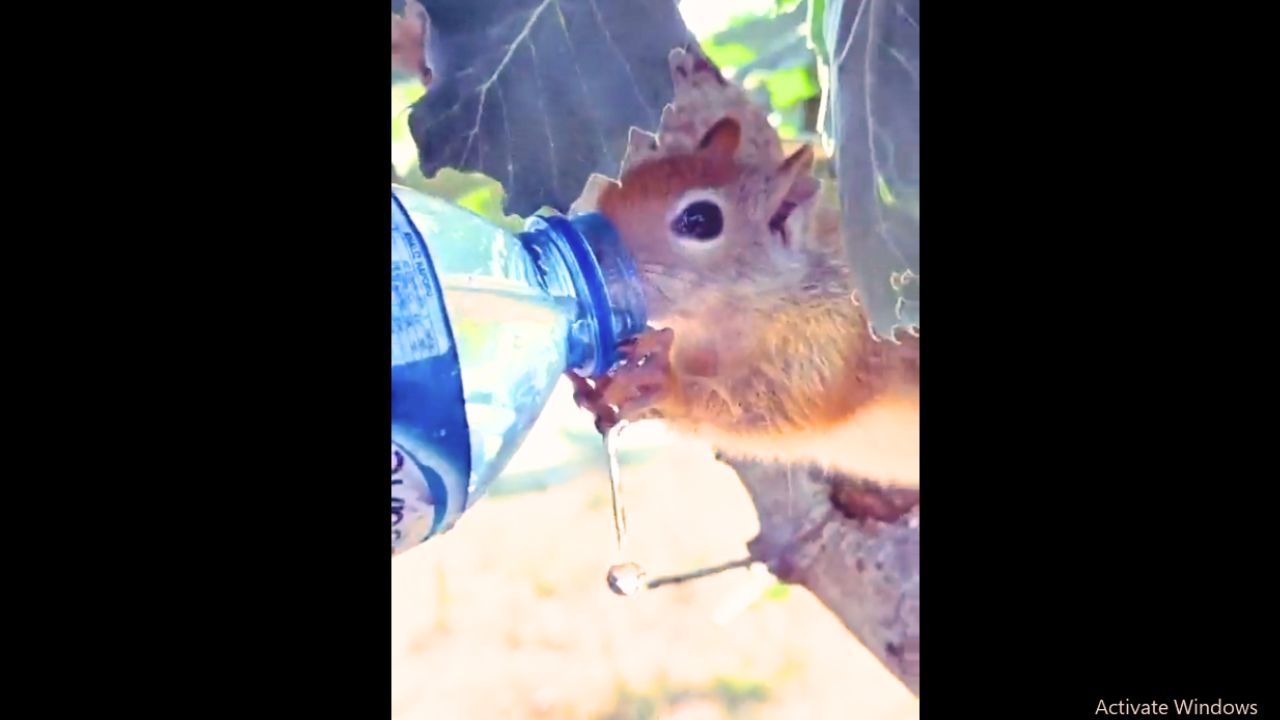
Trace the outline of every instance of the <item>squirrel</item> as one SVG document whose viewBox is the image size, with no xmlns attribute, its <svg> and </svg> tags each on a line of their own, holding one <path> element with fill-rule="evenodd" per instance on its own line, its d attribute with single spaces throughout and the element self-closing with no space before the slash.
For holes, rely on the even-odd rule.
<svg viewBox="0 0 1280 720">
<path fill-rule="evenodd" d="M 596 200 L 597 209 L 612 222 L 637 266 L 653 327 L 622 348 L 624 359 L 612 374 L 589 383 L 573 377 L 578 404 L 594 413 L 601 430 L 621 420 L 663 419 L 673 430 L 707 441 L 725 456 L 773 462 L 809 464 L 890 487 L 919 488 L 919 335 L 883 342 L 874 336 L 864 310 L 854 301 L 852 278 L 840 241 L 839 211 L 815 203 L 819 182 L 811 175 L 814 151 L 807 143 L 780 161 L 747 163 L 734 156 L 743 141 L 743 123 L 728 114 L 710 126 L 695 145 L 671 154 L 645 159 L 603 185 Z"/>
</svg>

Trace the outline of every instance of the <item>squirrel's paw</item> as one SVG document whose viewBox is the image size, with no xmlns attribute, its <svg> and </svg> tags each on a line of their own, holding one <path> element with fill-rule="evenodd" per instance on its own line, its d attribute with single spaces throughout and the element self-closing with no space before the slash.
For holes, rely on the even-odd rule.
<svg viewBox="0 0 1280 720">
<path fill-rule="evenodd" d="M 669 357 L 673 335 L 670 329 L 646 331 L 620 348 L 623 360 L 611 374 L 590 381 L 573 373 L 567 374 L 573 385 L 575 404 L 593 414 L 598 432 L 606 433 L 621 420 L 634 421 L 656 416 L 654 405 L 668 393 L 672 382 Z"/>
<path fill-rule="evenodd" d="M 591 413 L 595 419 L 595 426 L 602 435 L 619 422 L 617 412 L 604 401 L 602 395 L 603 387 L 608 383 L 608 378 L 600 378 L 594 383 L 570 371 L 567 375 L 573 386 L 573 397 L 576 404 Z"/>
<path fill-rule="evenodd" d="M 657 404 L 670 392 L 673 381 L 670 362 L 670 352 L 674 333 L 669 329 L 648 330 L 622 347 L 624 359 L 600 389 L 602 402 L 617 409 L 617 418 L 632 421 L 654 416 L 652 412 Z"/>
</svg>

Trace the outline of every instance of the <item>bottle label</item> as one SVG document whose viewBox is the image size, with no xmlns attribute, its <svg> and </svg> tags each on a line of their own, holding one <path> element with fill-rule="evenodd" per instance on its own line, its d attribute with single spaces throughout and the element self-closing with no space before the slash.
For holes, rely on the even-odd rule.
<svg viewBox="0 0 1280 720">
<path fill-rule="evenodd" d="M 392 366 L 403 365 L 421 360 L 439 357 L 453 351 L 453 341 L 440 290 L 428 249 L 408 215 L 393 197 L 391 227 Z"/>
<path fill-rule="evenodd" d="M 439 281 L 426 243 L 393 193 L 391 227 L 391 306 L 392 555 L 403 552 L 448 529 L 466 507 L 471 466 L 471 446 L 458 356 Z"/>
<path fill-rule="evenodd" d="M 391 442 L 391 525 L 393 554 L 411 545 L 410 538 L 428 538 L 432 533 L 435 515 L 432 485 L 441 483 L 428 483 L 427 476 L 431 472 L 429 468 L 425 471 L 405 449 Z"/>
</svg>

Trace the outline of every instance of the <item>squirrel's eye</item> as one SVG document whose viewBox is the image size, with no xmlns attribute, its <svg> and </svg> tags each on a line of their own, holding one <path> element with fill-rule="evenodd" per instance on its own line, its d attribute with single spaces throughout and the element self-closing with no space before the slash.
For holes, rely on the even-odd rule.
<svg viewBox="0 0 1280 720">
<path fill-rule="evenodd" d="M 723 228 L 723 217 L 720 209 L 715 203 L 703 200 L 694 202 L 685 207 L 677 217 L 671 222 L 671 229 L 676 235 L 704 241 L 715 239 L 719 236 Z"/>
</svg>

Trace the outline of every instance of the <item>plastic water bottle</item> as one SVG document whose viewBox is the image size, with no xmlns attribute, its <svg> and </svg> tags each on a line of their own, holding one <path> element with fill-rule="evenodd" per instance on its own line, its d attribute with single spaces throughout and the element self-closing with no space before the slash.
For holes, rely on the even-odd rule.
<svg viewBox="0 0 1280 720">
<path fill-rule="evenodd" d="M 543 409 L 559 378 L 568 370 L 587 377 L 604 373 L 618 360 L 617 345 L 641 333 L 648 319 L 632 261 L 606 217 L 595 213 L 529 218 L 522 233 L 510 233 L 469 210 L 401 186 L 392 185 L 391 224 L 391 491 L 393 556 L 450 529 L 508 463 Z"/>
</svg>

